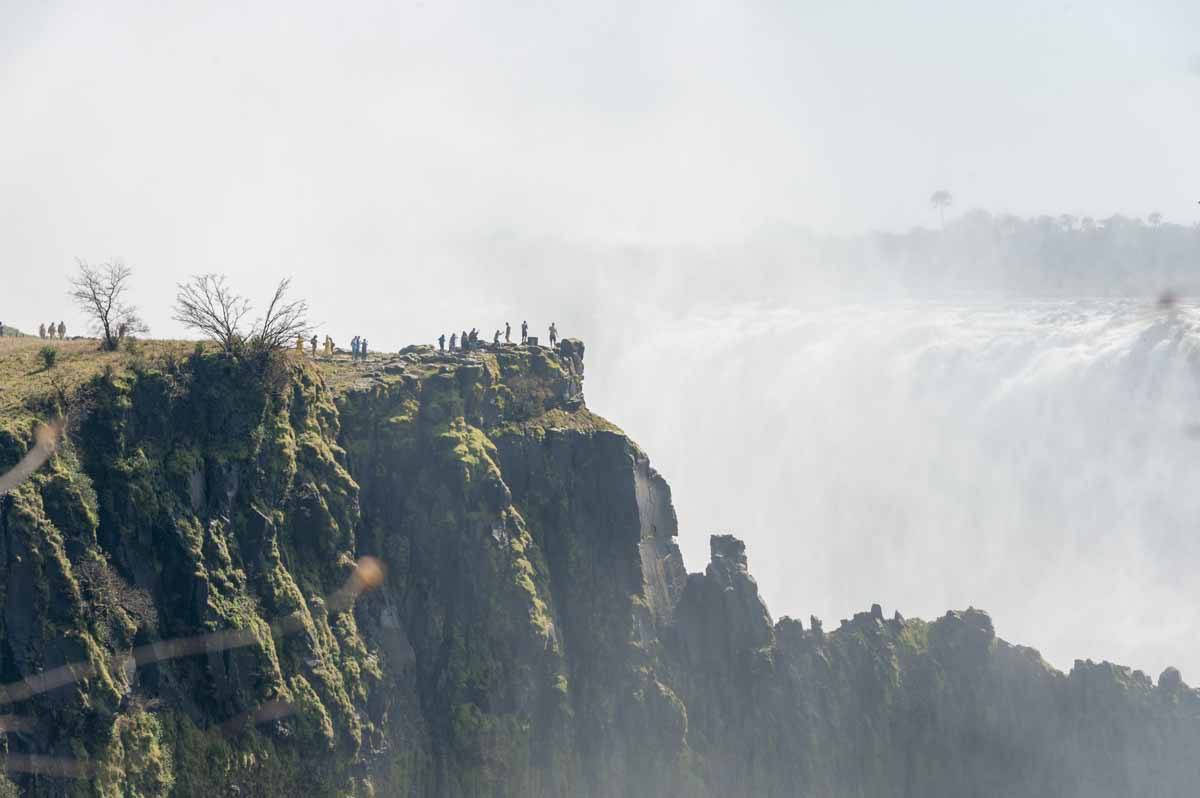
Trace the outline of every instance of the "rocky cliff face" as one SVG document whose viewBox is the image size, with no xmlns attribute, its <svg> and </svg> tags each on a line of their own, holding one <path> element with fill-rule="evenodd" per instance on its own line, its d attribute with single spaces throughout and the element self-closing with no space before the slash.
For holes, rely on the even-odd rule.
<svg viewBox="0 0 1200 798">
<path fill-rule="evenodd" d="M 570 340 L 557 351 L 511 347 L 464 355 L 416 349 L 367 365 L 295 365 L 267 374 L 203 354 L 108 370 L 71 399 L 73 425 L 50 461 L 0 501 L 0 678 L 5 684 L 6 790 L 46 796 L 882 796 L 1192 796 L 1200 779 L 1200 696 L 1170 670 L 1157 681 L 1111 664 L 1080 663 L 1066 676 L 1047 666 L 1035 651 L 1001 642 L 982 611 L 952 612 L 932 623 L 884 617 L 877 606 L 826 632 L 817 621 L 772 620 L 749 573 L 744 545 L 729 535 L 712 537 L 712 560 L 703 573 L 687 574 L 674 541 L 678 531 L 668 486 L 636 444 L 582 403 L 583 346 Z M 32 447 L 37 417 L 55 412 L 49 405 L 7 415 L 0 423 L 0 468 L 7 469 Z"/>
</svg>

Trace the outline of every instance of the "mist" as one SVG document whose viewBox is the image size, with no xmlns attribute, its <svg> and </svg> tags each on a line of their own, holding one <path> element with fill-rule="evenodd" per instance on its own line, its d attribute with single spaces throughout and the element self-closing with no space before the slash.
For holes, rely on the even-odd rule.
<svg viewBox="0 0 1200 798">
<path fill-rule="evenodd" d="M 1199 619 L 1187 599 L 1197 545 L 1190 531 L 1200 507 L 1195 494 L 1198 404 L 1196 310 L 1189 307 L 1170 320 L 1137 302 L 948 304 L 930 302 L 776 309 L 750 307 L 719 311 L 655 328 L 653 338 L 618 355 L 616 370 L 638 385 L 637 398 L 625 399 L 611 380 L 596 380 L 590 396 L 598 409 L 620 406 L 623 424 L 647 447 L 674 486 L 686 559 L 693 567 L 706 557 L 704 531 L 735 531 L 749 541 L 752 570 L 775 613 L 814 614 L 830 624 L 881 601 L 887 609 L 928 617 L 969 605 L 987 608 L 1007 638 L 1034 646 L 1059 668 L 1083 657 L 1123 662 L 1156 673 L 1170 663 L 1188 670 L 1197 662 L 1185 639 Z"/>
<path fill-rule="evenodd" d="M 616 421 L 643 446 L 672 486 L 686 564 L 697 571 L 708 561 L 708 534 L 729 531 L 747 540 L 751 569 L 774 615 L 822 618 L 827 628 L 879 601 L 890 612 L 931 617 L 969 605 L 989 610 L 1005 638 L 1034 647 L 1063 670 L 1079 657 L 1120 662 L 1156 675 L 1170 664 L 1190 673 L 1199 662 L 1188 639 L 1200 620 L 1189 608 L 1190 564 L 1199 553 L 1191 529 L 1200 507 L 1192 486 L 1200 474 L 1200 313 L 1194 301 L 1160 305 L 1161 281 L 1146 274 L 1144 295 L 1120 298 L 1062 298 L 1051 261 L 1032 269 L 1054 292 L 980 287 L 965 297 L 960 286 L 934 285 L 925 269 L 906 277 L 901 264 L 848 282 L 837 268 L 815 266 L 811 238 L 778 233 L 735 247 L 684 251 L 656 248 L 573 248 L 557 242 L 490 239 L 461 255 L 495 265 L 485 293 L 502 297 L 513 274 L 540 288 L 536 309 L 564 309 L 553 321 L 588 344 L 586 391 L 590 407 Z M 1170 272 L 1182 283 L 1195 280 L 1199 251 L 1194 236 Z"/>
<path fill-rule="evenodd" d="M 1196 286 L 1195 187 L 1200 170 L 1193 5 L 1116 3 L 1049 9 L 1031 2 L 968 11 L 956 4 L 629 4 L 551 10 L 470 4 L 360 4 L 344 12 L 309 3 L 193 9 L 62 3 L 0 9 L 0 270 L 0 320 L 28 331 L 52 317 L 84 329 L 63 295 L 74 258 L 123 257 L 137 272 L 135 296 L 156 337 L 184 336 L 169 312 L 175 284 L 194 273 L 223 272 L 255 298 L 287 274 L 340 346 L 359 333 L 380 350 L 433 341 L 442 332 L 529 322 L 586 340 L 588 402 L 639 440 L 673 488 L 687 567 L 702 569 L 710 531 L 732 531 L 748 541 L 750 564 L 773 613 L 834 622 L 874 603 L 925 617 L 974 604 L 993 613 L 1002 636 L 1037 647 L 1060 668 L 1076 657 L 1108 658 L 1156 672 L 1170 663 L 1200 673 L 1193 643 L 1200 627 L 1187 582 L 1197 504 L 1196 308 L 1157 309 L 1160 293 Z M 963 212 L 975 207 L 1026 220 L 1166 216 L 1157 233 L 1135 224 L 1138 248 L 1071 247 L 1069 257 L 981 242 Z M 927 197 L 943 186 L 956 196 L 944 232 Z M 1088 242 L 1074 226 L 1064 242 Z"/>
</svg>

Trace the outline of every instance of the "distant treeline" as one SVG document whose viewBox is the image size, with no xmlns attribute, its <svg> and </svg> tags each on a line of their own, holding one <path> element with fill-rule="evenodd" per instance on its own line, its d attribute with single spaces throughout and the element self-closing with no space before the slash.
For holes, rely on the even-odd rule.
<svg viewBox="0 0 1200 798">
<path fill-rule="evenodd" d="M 603 326 L 635 306 L 650 314 L 678 315 L 700 313 L 735 304 L 797 306 L 810 302 L 1045 297 L 1123 297 L 1156 299 L 1166 293 L 1200 296 L 1200 227 L 1164 222 L 1156 213 L 1141 219 L 1118 215 L 1098 219 L 1065 215 L 1024 218 L 975 210 L 946 220 L 944 228 L 915 228 L 904 233 L 875 232 L 843 237 L 821 235 L 794 224 L 774 224 L 740 240 L 711 245 L 647 244 L 608 245 L 498 234 L 470 240 L 458 254 L 475 279 L 469 284 L 482 295 L 507 289 L 514 273 L 521 274 L 534 300 L 555 309 L 560 316 Z M 568 267 L 571 280 L 561 279 Z"/>
<path fill-rule="evenodd" d="M 1102 219 L 1066 215 L 1023 218 L 977 210 L 946 222 L 945 229 L 915 229 L 903 234 L 879 233 L 828 244 L 826 261 L 856 266 L 913 289 L 986 290 L 1015 294 L 1129 296 L 1157 295 L 1168 291 L 1183 294 L 1200 293 L 1200 227 L 1166 223 L 1154 213 L 1145 220 L 1118 215 Z"/>
</svg>

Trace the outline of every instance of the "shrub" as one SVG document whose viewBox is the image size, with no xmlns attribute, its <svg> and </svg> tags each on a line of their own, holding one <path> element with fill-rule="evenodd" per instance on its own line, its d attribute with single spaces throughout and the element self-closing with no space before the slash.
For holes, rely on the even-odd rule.
<svg viewBox="0 0 1200 798">
<path fill-rule="evenodd" d="M 94 558 L 76 566 L 75 573 L 92 613 L 102 626 L 101 636 L 106 638 L 112 629 L 124 625 L 123 621 L 132 623 L 135 628 L 130 633 L 138 629 L 157 627 L 157 609 L 151 596 L 145 590 L 131 586 L 104 560 Z"/>
<path fill-rule="evenodd" d="M 43 364 L 44 369 L 49 369 L 55 366 L 57 355 L 57 349 L 50 346 L 43 346 L 39 351 L 39 358 Z"/>
</svg>

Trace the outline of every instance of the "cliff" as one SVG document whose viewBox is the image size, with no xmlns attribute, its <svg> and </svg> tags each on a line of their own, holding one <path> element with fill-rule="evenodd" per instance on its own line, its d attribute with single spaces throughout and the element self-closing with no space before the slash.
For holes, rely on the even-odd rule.
<svg viewBox="0 0 1200 798">
<path fill-rule="evenodd" d="M 940 796 L 1192 796 L 1200 779 L 1200 695 L 1169 670 L 1157 680 L 1108 663 L 1079 662 L 1068 675 L 1050 668 L 1035 651 L 998 640 L 986 614 L 970 608 L 930 622 L 885 617 L 877 606 L 827 631 L 817 621 L 772 620 L 748 571 L 745 547 L 731 535 L 712 536 L 712 560 L 703 573 L 687 574 L 674 540 L 678 532 L 669 487 L 636 444 L 582 401 L 583 345 L 569 340 L 557 350 L 506 347 L 463 356 L 418 347 L 363 363 L 290 360 L 265 369 L 180 345 L 80 362 L 50 391 L 8 390 L 0 425 L 0 473 L 34 451 L 39 422 L 66 415 L 67 427 L 51 458 L 0 500 L 0 677 L 4 685 L 5 794 L 103 796 Z"/>
</svg>

